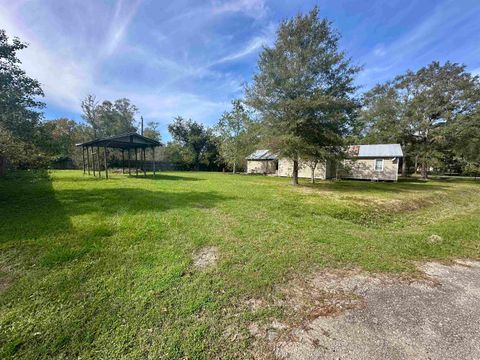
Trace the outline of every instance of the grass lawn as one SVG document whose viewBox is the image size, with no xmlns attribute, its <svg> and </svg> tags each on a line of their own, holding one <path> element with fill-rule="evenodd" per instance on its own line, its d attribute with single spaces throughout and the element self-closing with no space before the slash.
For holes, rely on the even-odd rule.
<svg viewBox="0 0 480 360">
<path fill-rule="evenodd" d="M 112 174 L 108 181 L 86 176 L 79 171 L 55 171 L 48 173 L 17 173 L 0 180 L 0 358 L 45 358 L 49 357 L 86 358 L 176 358 L 249 357 L 250 339 L 247 328 L 249 322 L 283 316 L 281 307 L 256 312 L 245 305 L 248 299 L 274 296 L 279 286 L 293 278 L 326 267 L 357 267 L 376 272 L 415 272 L 414 261 L 460 257 L 480 258 L 480 182 L 450 180 L 422 182 L 417 180 L 383 183 L 348 181 L 324 181 L 312 186 L 305 182 L 294 188 L 283 178 L 192 172 L 162 173 L 154 179 Z M 217 248 L 219 258 L 215 265 L 200 270 L 193 265 L 192 254 L 207 246 Z M 433 234 L 441 236 L 442 242 L 430 243 L 427 239 Z"/>
</svg>

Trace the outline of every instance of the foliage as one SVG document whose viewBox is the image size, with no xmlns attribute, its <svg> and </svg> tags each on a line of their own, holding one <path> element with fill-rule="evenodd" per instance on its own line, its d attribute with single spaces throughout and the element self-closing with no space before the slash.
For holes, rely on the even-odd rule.
<svg viewBox="0 0 480 360">
<path fill-rule="evenodd" d="M 136 132 L 136 128 L 134 125 L 135 120 L 134 116 L 138 111 L 137 107 L 131 103 L 129 99 L 124 98 L 113 101 L 113 103 L 107 100 L 103 101 L 98 107 L 98 119 L 99 123 L 98 136 L 103 137 L 113 136 L 126 133 Z"/>
<path fill-rule="evenodd" d="M 480 105 L 475 111 L 467 115 L 459 117 L 449 129 L 449 135 L 453 140 L 452 146 L 454 154 L 460 158 L 462 162 L 464 173 L 477 176 L 480 174 Z"/>
<path fill-rule="evenodd" d="M 42 156 L 34 145 L 37 136 L 38 126 L 43 114 L 38 110 L 44 107 L 44 103 L 37 99 L 43 96 L 43 92 L 38 81 L 29 77 L 20 66 L 21 63 L 17 56 L 17 52 L 26 48 L 26 44 L 16 38 L 10 41 L 5 31 L 0 29 L 0 154 L 0 162 L 4 164 L 7 158 L 12 167 L 25 166 L 29 165 L 36 166 L 40 165 Z"/>
<path fill-rule="evenodd" d="M 144 130 L 144 136 L 149 138 L 154 139 L 158 141 L 161 141 L 161 135 L 159 130 L 158 129 L 158 123 L 153 121 L 149 121 L 151 122 L 148 122 L 147 126 Z"/>
<path fill-rule="evenodd" d="M 468 116 L 480 105 L 480 88 L 478 79 L 465 71 L 465 66 L 454 63 L 446 62 L 443 66 L 438 62 L 433 62 L 427 66 L 422 68 L 415 72 L 409 71 L 384 84 L 376 86 L 364 95 L 364 107 L 361 117 L 366 130 L 364 134 L 366 142 L 399 142 L 410 157 L 415 157 L 421 162 L 422 176 L 426 178 L 428 167 L 444 160 L 448 143 L 453 141 L 446 137 L 452 132 L 448 130 L 460 116 Z"/>
<path fill-rule="evenodd" d="M 81 106 L 83 111 L 82 117 L 92 129 L 94 139 L 95 138 L 99 138 L 118 135 L 137 131 L 135 125 L 135 115 L 138 111 L 138 108 L 127 98 L 118 99 L 113 102 L 106 100 L 99 102 L 94 95 L 88 95 L 82 102 Z"/>
<path fill-rule="evenodd" d="M 71 155 L 75 146 L 75 140 L 74 135 L 78 125 L 75 121 L 65 118 L 60 118 L 58 119 L 48 121 L 42 124 L 42 135 L 45 139 L 42 139 L 42 147 L 48 154 L 55 155 L 62 157 L 67 157 Z"/>
<path fill-rule="evenodd" d="M 98 108 L 99 106 L 99 102 L 94 95 L 90 94 L 81 102 L 82 116 L 83 120 L 92 128 L 93 138 L 100 138 L 99 134 L 100 124 Z"/>
<path fill-rule="evenodd" d="M 5 31 L 0 29 L 0 125 L 6 130 L 10 131 L 15 136 L 25 140 L 30 140 L 34 135 L 36 127 L 41 119 L 42 113 L 37 110 L 45 106 L 38 98 L 43 96 L 43 92 L 38 81 L 27 76 L 24 70 L 19 67 L 21 63 L 17 56 L 17 52 L 28 46 L 15 37 L 10 43 Z"/>
<path fill-rule="evenodd" d="M 219 148 L 220 154 L 225 163 L 229 165 L 235 174 L 238 165 L 244 162 L 246 157 L 253 151 L 257 141 L 253 130 L 254 124 L 250 113 L 245 107 L 240 100 L 232 100 L 232 110 L 224 113 L 215 127 L 215 131 L 219 137 L 220 144 Z"/>
<path fill-rule="evenodd" d="M 188 154 L 188 159 L 186 155 L 183 161 L 191 161 L 195 170 L 199 169 L 202 157 L 206 152 L 208 145 L 211 145 L 210 132 L 201 124 L 189 119 L 187 120 L 179 116 L 177 116 L 172 123 L 168 125 L 168 129 L 173 139 L 186 150 L 184 155 Z"/>
<path fill-rule="evenodd" d="M 302 155 L 302 149 L 314 146 L 325 148 L 342 146 L 344 137 L 351 127 L 357 107 L 357 102 L 354 97 L 355 87 L 353 83 L 355 74 L 359 71 L 359 67 L 351 65 L 351 62 L 339 48 L 339 35 L 332 27 L 331 23 L 325 19 L 320 20 L 316 6 L 309 14 L 297 16 L 291 20 L 283 21 L 278 29 L 276 42 L 272 48 L 265 48 L 261 54 L 258 64 L 258 72 L 254 77 L 252 86 L 248 87 L 246 93 L 247 103 L 258 111 L 270 142 L 270 147 L 279 154 L 294 160 L 294 183 L 297 183 L 298 160 Z"/>
<path fill-rule="evenodd" d="M 81 149 L 78 149 L 75 144 L 87 141 L 91 139 L 91 128 L 86 125 L 79 124 L 73 120 L 66 118 L 60 118 L 47 121 L 41 124 L 39 133 L 40 133 L 37 143 L 39 147 L 48 157 L 52 163 L 64 161 L 72 161 L 74 166 L 82 166 L 82 160 Z"/>
<path fill-rule="evenodd" d="M 6 165 L 7 158 L 10 163 L 9 165 L 13 167 L 19 167 L 21 163 L 25 162 L 26 145 L 27 144 L 20 139 L 14 136 L 12 132 L 4 128 L 0 127 L 0 175 L 4 175 Z"/>
</svg>

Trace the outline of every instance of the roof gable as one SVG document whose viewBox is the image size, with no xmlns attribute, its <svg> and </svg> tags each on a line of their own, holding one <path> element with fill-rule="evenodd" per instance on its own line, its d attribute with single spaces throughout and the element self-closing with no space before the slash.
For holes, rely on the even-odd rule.
<svg viewBox="0 0 480 360">
<path fill-rule="evenodd" d="M 246 159 L 247 160 L 277 160 L 278 156 L 272 153 L 268 150 L 256 150 L 255 152 L 249 155 Z"/>
<path fill-rule="evenodd" d="M 162 146 L 162 144 L 158 141 L 144 136 L 137 133 L 129 133 L 125 134 L 98 139 L 95 139 L 84 143 L 76 144 L 76 146 L 105 146 L 115 148 L 122 148 L 126 149 L 128 148 L 158 146 Z"/>
<path fill-rule="evenodd" d="M 403 157 L 403 152 L 400 144 L 371 144 L 367 145 L 353 145 L 349 147 L 348 153 L 353 157 Z"/>
</svg>

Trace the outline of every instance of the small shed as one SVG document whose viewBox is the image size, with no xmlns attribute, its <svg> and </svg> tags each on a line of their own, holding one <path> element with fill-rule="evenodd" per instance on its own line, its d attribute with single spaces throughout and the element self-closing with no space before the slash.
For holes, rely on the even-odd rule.
<svg viewBox="0 0 480 360">
<path fill-rule="evenodd" d="M 403 157 L 402 149 L 400 144 L 374 144 L 370 145 L 353 145 L 348 148 L 349 159 L 344 160 L 344 168 L 341 177 L 345 178 L 369 180 L 398 181 L 399 162 Z"/>
<path fill-rule="evenodd" d="M 92 174 L 101 177 L 102 167 L 105 172 L 105 176 L 108 180 L 108 163 L 107 161 L 109 148 L 117 149 L 121 150 L 122 164 L 122 173 L 125 173 L 125 168 L 128 164 L 128 174 L 131 174 L 133 164 L 135 170 L 135 174 L 138 176 L 139 169 L 146 175 L 145 161 L 146 157 L 146 151 L 148 148 L 152 152 L 153 164 L 153 173 L 155 177 L 155 148 L 162 145 L 159 141 L 146 137 L 137 133 L 129 133 L 120 135 L 97 139 L 75 145 L 82 148 L 83 168 L 84 173 Z M 127 154 L 127 160 L 125 157 L 125 151 Z"/>
<path fill-rule="evenodd" d="M 247 173 L 252 174 L 276 174 L 278 167 L 278 158 L 275 154 L 268 150 L 257 150 L 246 158 L 247 162 Z"/>
</svg>

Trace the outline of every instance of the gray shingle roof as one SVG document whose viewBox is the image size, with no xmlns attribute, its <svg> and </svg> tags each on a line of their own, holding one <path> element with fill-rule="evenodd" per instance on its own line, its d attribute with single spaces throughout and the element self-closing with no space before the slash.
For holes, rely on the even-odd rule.
<svg viewBox="0 0 480 360">
<path fill-rule="evenodd" d="M 400 144 L 374 144 L 370 145 L 354 145 L 350 146 L 349 152 L 356 157 L 403 157 L 402 149 Z"/>
<path fill-rule="evenodd" d="M 247 160 L 277 160 L 277 156 L 269 151 L 270 150 L 256 150 L 255 152 L 249 155 L 246 159 Z"/>
</svg>

